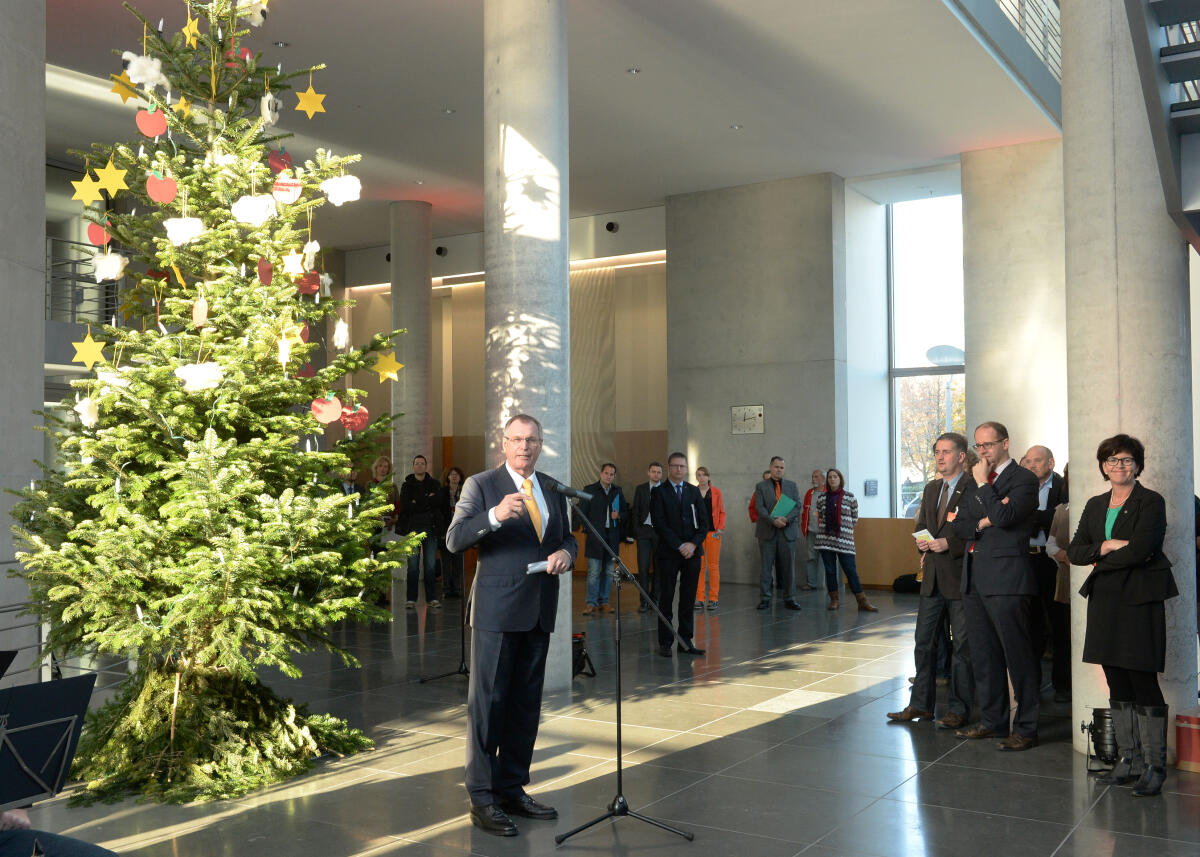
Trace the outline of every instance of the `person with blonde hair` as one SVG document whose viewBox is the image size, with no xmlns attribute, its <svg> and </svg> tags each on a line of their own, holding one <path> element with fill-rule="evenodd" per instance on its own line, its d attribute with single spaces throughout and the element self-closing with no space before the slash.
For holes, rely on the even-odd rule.
<svg viewBox="0 0 1200 857">
<path fill-rule="evenodd" d="M 709 516 L 710 528 L 705 538 L 700 574 L 694 607 L 695 611 L 703 610 L 716 611 L 719 606 L 719 560 L 722 536 L 726 523 L 726 514 L 721 491 L 712 484 L 709 470 L 703 466 L 696 468 L 697 485 Z M 707 598 L 705 591 L 707 575 Z"/>
</svg>

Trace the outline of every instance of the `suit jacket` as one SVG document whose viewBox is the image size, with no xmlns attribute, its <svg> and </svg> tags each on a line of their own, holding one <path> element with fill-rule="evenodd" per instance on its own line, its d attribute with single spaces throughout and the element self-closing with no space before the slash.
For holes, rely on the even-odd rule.
<svg viewBox="0 0 1200 857">
<path fill-rule="evenodd" d="M 578 508 L 607 540 L 609 544 L 614 550 L 618 548 L 622 530 L 629 515 L 629 508 L 621 488 L 614 483 L 610 488 L 610 493 L 606 497 L 602 484 L 598 481 L 585 487 L 584 491 L 593 495 L 593 500 L 580 504 Z M 588 558 L 601 559 L 608 555 L 585 528 L 587 537 L 585 543 L 585 554 Z M 610 515 L 614 496 L 618 503 L 619 519 L 612 522 L 612 527 L 606 528 L 606 523 L 611 520 Z M 578 528 L 584 529 L 581 523 Z"/>
<path fill-rule="evenodd" d="M 643 538 L 649 538 L 653 533 L 653 524 L 648 525 L 644 523 L 650 512 L 651 490 L 651 483 L 647 481 L 636 486 L 630 516 L 631 534 Z"/>
<path fill-rule="evenodd" d="M 945 598 L 951 600 L 961 599 L 961 586 L 964 554 L 967 544 L 954 529 L 954 521 L 964 494 L 976 486 L 970 473 L 963 472 L 948 500 L 945 518 L 939 518 L 938 507 L 944 480 L 936 479 L 926 485 L 915 521 L 914 533 L 926 528 L 935 538 L 946 538 L 948 543 L 948 551 L 940 553 L 928 551 L 923 554 L 923 576 L 920 592 L 921 596 L 931 596 L 935 590 Z"/>
<path fill-rule="evenodd" d="M 998 476 L 992 486 L 985 482 L 964 493 L 954 525 L 955 530 L 974 552 L 964 556 L 963 594 L 973 590 L 980 595 L 1037 595 L 1038 589 L 1029 553 L 1029 540 L 1035 528 L 1038 497 L 1038 481 L 1032 472 L 1011 461 Z M 992 525 L 979 532 L 978 523 L 985 516 Z"/>
<path fill-rule="evenodd" d="M 534 474 L 541 486 L 548 508 L 544 537 L 540 542 L 532 521 L 525 511 L 517 518 L 501 522 L 500 528 L 493 531 L 488 512 L 506 496 L 518 490 L 506 467 L 501 467 L 471 476 L 464 484 L 459 502 L 446 535 L 447 548 L 454 553 L 461 553 L 473 546 L 478 546 L 478 559 L 471 597 L 471 626 L 481 630 L 508 632 L 528 631 L 539 626 L 546 632 L 554 631 L 560 582 L 557 576 L 544 573 L 526 574 L 529 563 L 545 560 L 559 549 L 568 551 L 573 566 L 579 547 L 570 529 L 566 498 L 548 489 L 550 478 L 539 472 Z"/>
<path fill-rule="evenodd" d="M 763 541 L 768 540 L 781 531 L 788 541 L 795 541 L 799 536 L 799 521 L 802 508 L 801 496 L 795 481 L 785 479 L 781 480 L 781 496 L 787 496 L 794 500 L 796 504 L 786 517 L 787 525 L 781 529 L 775 527 L 770 514 L 777 502 L 772 479 L 768 478 L 757 484 L 755 489 L 754 502 L 758 517 L 756 524 L 756 537 Z"/>
<path fill-rule="evenodd" d="M 1067 550 L 1070 561 L 1075 565 L 1095 565 L 1079 592 L 1087 598 L 1094 592 L 1117 594 L 1125 603 L 1142 604 L 1165 600 L 1178 594 L 1169 559 L 1161 552 L 1166 530 L 1165 501 L 1161 495 L 1136 483 L 1132 493 L 1121 509 L 1112 530 L 1112 538 L 1128 540 L 1129 544 L 1102 557 L 1099 551 L 1105 538 L 1106 515 L 1112 491 L 1090 498 L 1082 512 L 1077 530 Z"/>
<path fill-rule="evenodd" d="M 682 485 L 682 502 L 677 497 L 674 487 L 669 480 L 665 480 L 651 492 L 650 512 L 655 532 L 660 537 L 656 553 L 665 556 L 678 556 L 678 550 L 683 543 L 692 542 L 697 548 L 694 556 L 703 556 L 703 544 L 710 525 L 705 505 L 697 487 L 685 481 Z"/>
<path fill-rule="evenodd" d="M 1058 473 L 1052 473 L 1047 505 L 1046 510 L 1039 510 L 1035 512 L 1036 523 L 1033 535 L 1035 538 L 1039 533 L 1048 537 L 1053 521 L 1055 509 L 1062 503 L 1068 500 L 1063 478 Z"/>
</svg>

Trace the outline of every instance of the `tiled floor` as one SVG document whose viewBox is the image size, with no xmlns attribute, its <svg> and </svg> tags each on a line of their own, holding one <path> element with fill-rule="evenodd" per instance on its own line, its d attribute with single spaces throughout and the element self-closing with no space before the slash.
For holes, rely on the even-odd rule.
<svg viewBox="0 0 1200 857">
<path fill-rule="evenodd" d="M 237 801 L 181 807 L 126 803 L 69 809 L 61 797 L 33 811 L 38 827 L 70 834 L 139 857 L 410 855 L 445 857 L 467 854 L 524 857 L 555 853 L 787 857 L 791 855 L 1151 855 L 1165 857 L 1200 854 L 1200 776 L 1170 771 L 1162 799 L 1133 799 L 1128 789 L 1102 788 L 1086 775 L 1084 759 L 1072 750 L 1069 708 L 1044 703 L 1040 748 L 1021 754 L 999 753 L 990 742 L 963 742 L 929 724 L 888 725 L 884 713 L 906 705 L 916 597 L 871 593 L 881 612 L 862 615 L 852 606 L 828 613 L 818 592 L 803 595 L 804 611 L 757 612 L 754 588 L 726 585 L 719 612 L 698 617 L 696 643 L 708 648 L 708 657 L 664 659 L 653 654 L 653 625 L 645 615 L 630 612 L 625 619 L 624 792 L 633 809 L 695 832 L 691 843 L 631 818 L 602 823 L 556 848 L 553 837 L 601 813 L 615 795 L 612 617 L 577 618 L 577 629 L 585 627 L 598 678 L 576 678 L 570 699 L 548 700 L 535 757 L 531 793 L 559 808 L 558 823 L 518 820 L 521 836 L 499 840 L 469 825 L 462 782 L 466 681 L 458 676 L 420 685 L 419 676 L 453 670 L 459 662 L 458 601 L 439 611 L 408 612 L 390 627 L 350 628 L 342 637 L 362 661 L 362 669 L 346 669 L 326 654 L 302 658 L 302 680 L 265 679 L 318 709 L 347 717 L 377 740 L 375 752 L 320 764 L 312 773 Z"/>
</svg>

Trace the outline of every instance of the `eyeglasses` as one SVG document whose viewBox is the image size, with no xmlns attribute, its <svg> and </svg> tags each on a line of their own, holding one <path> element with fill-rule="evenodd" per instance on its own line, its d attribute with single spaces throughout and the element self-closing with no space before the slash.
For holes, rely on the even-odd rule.
<svg viewBox="0 0 1200 857">
<path fill-rule="evenodd" d="M 542 439 L 533 437 L 505 437 L 504 440 L 517 446 L 526 445 L 531 446 L 537 446 L 542 443 Z"/>
<path fill-rule="evenodd" d="M 974 444 L 974 449 L 978 451 L 985 451 L 1000 445 L 1004 441 L 996 441 L 992 442 L 978 442 Z"/>
<path fill-rule="evenodd" d="M 1108 457 L 1104 462 L 1108 467 L 1115 468 L 1125 468 L 1132 467 L 1135 463 L 1135 459 L 1131 457 Z"/>
</svg>

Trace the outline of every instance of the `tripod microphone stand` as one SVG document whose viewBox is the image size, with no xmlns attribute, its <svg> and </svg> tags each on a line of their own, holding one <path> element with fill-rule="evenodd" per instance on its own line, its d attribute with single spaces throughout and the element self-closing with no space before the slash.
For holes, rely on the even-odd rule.
<svg viewBox="0 0 1200 857">
<path fill-rule="evenodd" d="M 658 820 L 632 810 L 623 792 L 622 708 L 621 658 L 622 648 L 620 594 L 623 581 L 632 583 L 647 603 L 651 604 L 662 621 L 671 628 L 679 647 L 683 649 L 684 641 L 655 601 L 648 594 L 621 560 L 618 554 L 601 535 L 592 522 L 582 512 L 578 515 L 589 531 L 589 539 L 595 538 L 614 563 L 613 574 L 616 586 L 614 639 L 616 652 L 615 689 L 616 717 L 616 793 L 605 812 L 593 819 L 563 834 L 555 835 L 555 844 L 561 844 L 571 837 L 607 819 L 617 817 L 632 817 L 684 838 L 689 841 L 694 840 L 694 833 L 678 829 Z"/>
<path fill-rule="evenodd" d="M 465 584 L 465 557 L 463 557 L 460 574 L 459 589 L 461 600 L 460 635 L 460 663 L 456 669 L 445 673 L 420 678 L 419 683 L 421 684 L 457 675 L 469 677 L 470 671 L 466 659 L 466 633 L 468 604 L 469 600 Z"/>
</svg>

